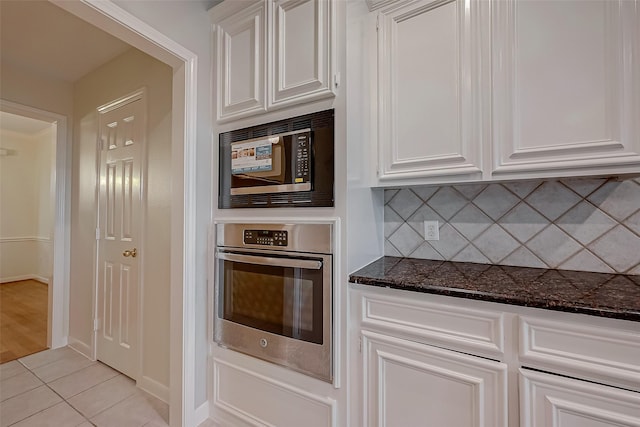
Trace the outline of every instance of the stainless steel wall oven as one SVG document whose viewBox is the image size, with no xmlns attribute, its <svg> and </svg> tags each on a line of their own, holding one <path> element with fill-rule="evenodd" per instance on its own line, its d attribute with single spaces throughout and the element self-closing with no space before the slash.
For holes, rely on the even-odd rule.
<svg viewBox="0 0 640 427">
<path fill-rule="evenodd" d="M 333 381 L 332 344 L 332 285 L 333 265 L 332 252 L 333 236 L 331 224 L 248 224 L 226 223 L 216 225 L 216 247 L 215 256 L 216 268 L 214 314 L 214 340 L 222 346 L 286 367 L 329 382 Z"/>
</svg>

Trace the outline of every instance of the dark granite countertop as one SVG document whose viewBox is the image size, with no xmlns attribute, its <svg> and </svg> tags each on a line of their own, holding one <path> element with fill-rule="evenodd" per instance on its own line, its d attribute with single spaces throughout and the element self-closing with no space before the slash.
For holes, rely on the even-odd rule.
<svg viewBox="0 0 640 427">
<path fill-rule="evenodd" d="M 592 315 L 640 322 L 640 275 L 611 274 L 467 263 L 392 257 L 383 257 L 350 275 L 350 282 L 366 285 L 385 287 L 487 301 Z"/>
</svg>

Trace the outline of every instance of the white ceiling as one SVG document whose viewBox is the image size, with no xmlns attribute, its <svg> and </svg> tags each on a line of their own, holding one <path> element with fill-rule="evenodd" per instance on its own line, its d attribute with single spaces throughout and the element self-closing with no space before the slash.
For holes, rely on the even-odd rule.
<svg viewBox="0 0 640 427">
<path fill-rule="evenodd" d="M 51 123 L 44 121 L 29 118 L 1 111 L 0 112 L 0 129 L 31 135 L 35 134 L 51 126 Z"/>
<path fill-rule="evenodd" d="M 0 0 L 0 43 L 1 61 L 14 67 L 68 82 L 73 82 L 131 48 L 129 45 L 76 17 L 47 1 L 23 0 Z"/>
</svg>

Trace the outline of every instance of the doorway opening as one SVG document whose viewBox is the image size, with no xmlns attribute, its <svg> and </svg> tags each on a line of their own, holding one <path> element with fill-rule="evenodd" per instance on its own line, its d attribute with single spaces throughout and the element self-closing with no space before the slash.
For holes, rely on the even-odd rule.
<svg viewBox="0 0 640 427">
<path fill-rule="evenodd" d="M 171 185 L 171 225 L 168 233 L 170 240 L 170 332 L 169 402 L 170 408 L 170 426 L 195 425 L 195 308 L 196 258 L 196 151 L 197 55 L 111 2 L 63 2 L 53 1 L 56 5 L 94 26 L 120 39 L 172 68 L 171 163 L 170 181 Z"/>
<path fill-rule="evenodd" d="M 52 276 L 53 210 L 54 201 L 52 187 L 56 180 L 53 174 L 56 124 L 0 111 L 0 284 L 0 364 L 48 348 L 48 290 Z"/>
<path fill-rule="evenodd" d="M 96 27 L 170 66 L 172 70 L 172 116 L 167 118 L 171 123 L 171 170 L 169 178 L 171 189 L 171 225 L 166 233 L 171 241 L 170 268 L 170 330 L 166 332 L 170 335 L 170 425 L 193 425 L 194 413 L 195 353 L 195 326 L 196 238 L 196 199 L 195 194 L 196 172 L 196 122 L 197 56 L 143 21 L 110 1 L 101 2 L 87 1 L 68 2 L 52 0 L 54 4 Z M 52 347 L 64 346 L 69 336 L 69 281 L 70 237 L 64 234 L 69 232 L 71 221 L 69 217 L 70 207 L 71 141 L 66 135 L 66 122 L 64 116 L 57 120 L 59 137 L 56 149 L 57 161 L 67 163 L 63 171 L 56 170 L 57 177 L 56 186 L 63 186 L 56 193 L 63 203 L 56 203 L 56 210 L 63 209 L 63 213 L 56 212 L 55 246 L 61 245 L 61 250 L 54 249 L 54 301 L 58 298 L 59 303 L 54 303 L 52 313 Z M 6 98 L 26 104 L 33 102 L 33 98 L 6 91 Z M 34 106 L 61 110 L 68 114 L 68 110 L 46 102 L 41 104 L 36 102 Z M 56 283 L 63 283 L 61 295 L 56 296 Z M 61 231 L 57 228 L 61 218 L 65 218 Z"/>
<path fill-rule="evenodd" d="M 1 251 L 0 255 L 2 282 L 15 282 L 19 280 L 34 280 L 9 289 L 10 299 L 3 299 L 3 305 L 8 305 L 13 298 L 26 299 L 35 311 L 28 319 L 36 321 L 23 331 L 10 327 L 11 317 L 3 318 L 4 323 L 13 330 L 5 339 L 15 335 L 16 350 L 23 344 L 18 357 L 49 347 L 58 347 L 66 344 L 67 331 L 65 314 L 68 301 L 65 285 L 68 281 L 68 265 L 69 231 L 65 224 L 67 218 L 69 200 L 67 190 L 68 179 L 66 145 L 67 120 L 64 116 L 0 99 L 0 115 L 3 134 L 0 156 L 2 179 L 0 196 L 3 200 L 0 223 Z M 17 316 L 22 314 L 14 311 L 12 315 Z M 8 353 L 2 360 L 12 356 Z M 30 291 L 30 297 L 23 294 Z"/>
</svg>

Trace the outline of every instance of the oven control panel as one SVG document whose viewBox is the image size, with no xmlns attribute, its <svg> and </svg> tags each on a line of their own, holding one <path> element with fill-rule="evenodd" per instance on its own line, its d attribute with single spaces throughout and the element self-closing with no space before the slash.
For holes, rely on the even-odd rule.
<svg viewBox="0 0 640 427">
<path fill-rule="evenodd" d="M 284 230 L 255 230 L 245 229 L 243 236 L 244 244 L 262 245 L 269 246 L 288 246 L 288 231 Z"/>
</svg>

